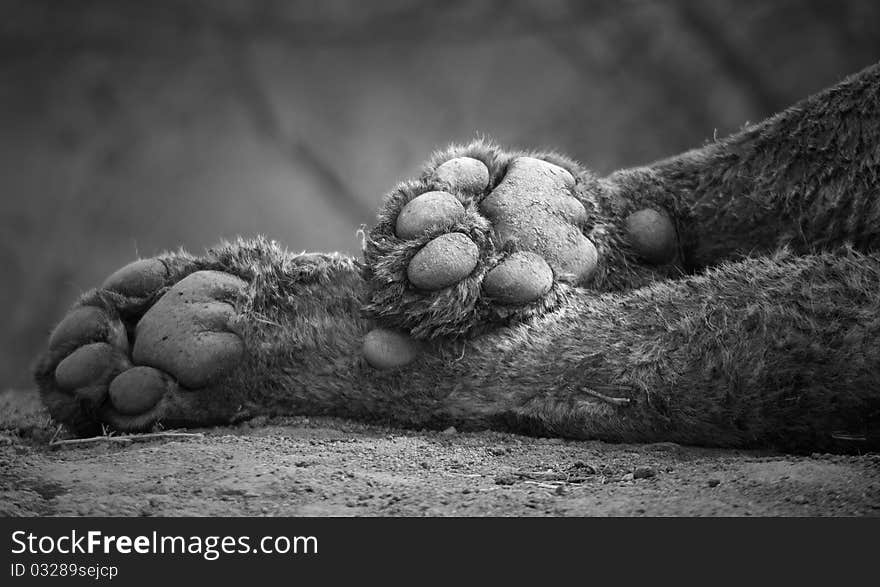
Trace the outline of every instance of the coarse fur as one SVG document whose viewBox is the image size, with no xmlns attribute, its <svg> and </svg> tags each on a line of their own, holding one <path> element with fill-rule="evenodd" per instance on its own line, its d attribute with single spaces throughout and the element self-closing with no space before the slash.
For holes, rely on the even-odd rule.
<svg viewBox="0 0 880 587">
<path fill-rule="evenodd" d="M 550 294 L 535 304 L 502 316 L 479 297 L 479 272 L 430 300 L 409 292 L 402 277 L 413 254 L 429 237 L 406 242 L 390 239 L 395 210 L 425 189 L 426 176 L 400 186 L 390 194 L 366 243 L 365 262 L 338 255 L 294 255 L 263 239 L 226 243 L 199 259 L 179 252 L 161 258 L 181 276 L 204 268 L 229 272 L 248 281 L 233 326 L 249 350 L 241 364 L 203 390 L 179 394 L 161 419 L 167 423 L 196 424 L 231 421 L 259 414 L 326 414 L 415 426 L 493 427 L 537 434 L 616 441 L 668 441 L 717 446 L 772 446 L 789 450 L 874 450 L 880 447 L 880 95 L 880 66 L 876 65 L 766 121 L 697 150 L 643 168 L 624 170 L 600 179 L 559 155 L 536 154 L 571 171 L 577 179 L 577 195 L 592 216 L 585 231 L 599 250 L 599 269 L 584 287 L 556 281 Z M 671 264 L 651 268 L 634 258 L 621 227 L 623 217 L 646 206 L 664 210 L 673 219 L 679 240 L 678 255 Z M 361 354 L 362 337 L 377 324 L 403 327 L 422 340 L 422 353 L 406 367 L 384 371 L 370 367 Z M 97 417 L 57 388 L 53 370 L 69 348 L 45 354 L 35 374 L 51 414 L 84 432 Z M 454 156 L 470 156 L 486 162 L 494 186 L 515 154 L 480 142 L 438 154 L 426 170 Z M 495 255 L 486 236 L 490 229 L 477 214 L 468 214 L 458 225 L 440 227 L 468 234 L 480 247 L 485 273 Z M 79 302 L 112 311 L 151 303 L 96 289 Z M 154 423 L 133 419 L 116 425 L 133 430 Z"/>
</svg>

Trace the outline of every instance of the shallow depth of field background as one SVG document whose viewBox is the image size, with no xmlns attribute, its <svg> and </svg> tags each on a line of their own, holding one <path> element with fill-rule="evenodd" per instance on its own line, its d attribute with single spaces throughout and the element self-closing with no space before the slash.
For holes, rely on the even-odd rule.
<svg viewBox="0 0 880 587">
<path fill-rule="evenodd" d="M 196 252 L 235 235 L 265 234 L 294 250 L 337 250 L 358 254 L 357 226 L 370 222 L 384 192 L 417 169 L 434 148 L 484 135 L 510 146 L 557 148 L 602 173 L 672 155 L 760 119 L 880 59 L 880 2 L 819 0 L 603 1 L 569 0 L 500 1 L 218 0 L 19 0 L 0 1 L 0 321 L 0 388 L 29 386 L 29 366 L 51 328 L 78 295 L 130 260 L 181 246 Z"/>
</svg>

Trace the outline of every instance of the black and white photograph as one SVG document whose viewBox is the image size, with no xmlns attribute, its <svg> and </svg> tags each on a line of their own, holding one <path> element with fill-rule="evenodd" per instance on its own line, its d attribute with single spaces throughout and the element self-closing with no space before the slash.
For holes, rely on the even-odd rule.
<svg viewBox="0 0 880 587">
<path fill-rule="evenodd" d="M 0 309 L 0 518 L 643 517 L 880 518 L 880 3 L 870 0 L 422 0 L 80 0 L 0 0 Z"/>
</svg>

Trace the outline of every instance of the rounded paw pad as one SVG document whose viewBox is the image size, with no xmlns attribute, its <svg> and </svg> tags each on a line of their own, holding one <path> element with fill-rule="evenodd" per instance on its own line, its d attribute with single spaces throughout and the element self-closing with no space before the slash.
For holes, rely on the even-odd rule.
<svg viewBox="0 0 880 587">
<path fill-rule="evenodd" d="M 428 230 L 453 222 L 464 215 L 465 209 L 459 200 L 450 193 L 441 191 L 434 191 L 424 193 L 410 201 L 399 213 L 396 224 L 396 233 L 399 238 L 412 239 L 420 236 Z"/>
<path fill-rule="evenodd" d="M 56 327 L 50 336 L 49 347 L 51 351 L 58 351 L 92 342 L 108 342 L 112 345 L 122 349 L 127 349 L 128 344 L 125 329 L 121 322 L 112 320 L 107 315 L 102 309 L 91 306 L 80 306 L 68 313 Z"/>
<path fill-rule="evenodd" d="M 139 298 L 150 296 L 164 286 L 168 277 L 166 265 L 157 259 L 143 259 L 131 263 L 122 267 L 109 276 L 104 282 L 101 287 L 127 296 Z"/>
<path fill-rule="evenodd" d="M 173 286 L 146 312 L 137 325 L 132 357 L 137 364 L 151 366 L 166 371 L 186 387 L 197 388 L 207 385 L 240 361 L 244 353 L 244 345 L 239 336 L 229 331 L 229 323 L 234 314 L 234 306 L 226 301 L 235 298 L 246 286 L 246 282 L 232 275 L 215 271 L 199 271 L 190 275 Z"/>
<path fill-rule="evenodd" d="M 484 163 L 476 159 L 468 157 L 458 157 L 445 162 L 437 167 L 434 172 L 434 186 L 443 189 L 476 193 L 485 190 L 488 186 L 490 178 L 489 170 Z"/>
<path fill-rule="evenodd" d="M 528 252 L 517 252 L 512 254 L 487 273 L 483 283 L 483 288 L 485 293 L 497 301 L 510 304 L 519 304 L 531 302 L 543 296 L 551 289 L 553 281 L 553 271 L 542 256 Z"/>
<path fill-rule="evenodd" d="M 393 369 L 407 365 L 417 357 L 419 352 L 419 345 L 409 335 L 396 331 L 381 328 L 377 328 L 367 333 L 364 339 L 362 349 L 365 358 L 370 365 L 377 369 Z"/>
<path fill-rule="evenodd" d="M 411 260 L 407 270 L 407 274 L 410 281 L 415 287 L 431 291 L 445 288 L 459 282 L 470 274 L 476 266 L 479 258 L 479 250 L 476 244 L 466 235 L 459 233 L 446 233 L 428 242 Z"/>
<path fill-rule="evenodd" d="M 145 366 L 136 366 L 120 374 L 114 378 L 109 387 L 109 397 L 114 408 L 123 415 L 139 415 L 153 408 L 161 399 L 167 390 L 175 388 L 174 384 L 166 374 L 154 368 Z"/>
<path fill-rule="evenodd" d="M 672 222 L 667 215 L 652 209 L 644 209 L 631 214 L 626 218 L 625 223 L 629 243 L 634 252 L 646 262 L 659 265 L 670 262 L 675 257 L 677 245 L 676 232 Z"/>
<path fill-rule="evenodd" d="M 85 345 L 77 349 L 58 364 L 55 370 L 55 379 L 60 389 L 73 393 L 81 399 L 85 399 L 98 406 L 106 396 L 108 384 L 113 377 L 131 366 L 127 358 L 118 348 L 103 342 L 98 342 Z"/>
</svg>

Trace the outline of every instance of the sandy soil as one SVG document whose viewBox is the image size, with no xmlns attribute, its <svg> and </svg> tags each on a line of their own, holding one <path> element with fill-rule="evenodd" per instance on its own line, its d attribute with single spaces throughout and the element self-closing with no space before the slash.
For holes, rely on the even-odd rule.
<svg viewBox="0 0 880 587">
<path fill-rule="evenodd" d="M 693 448 L 674 444 L 624 445 L 526 437 L 492 432 L 470 433 L 402 430 L 325 418 L 292 418 L 254 421 L 237 426 L 190 430 L 195 436 L 121 442 L 101 441 L 85 445 L 48 446 L 54 430 L 32 393 L 6 392 L 0 397 L 0 516 L 118 515 L 123 516 L 329 516 L 862 516 L 880 516 L 880 455 L 843 456 L 816 454 L 809 456 Z"/>
</svg>

